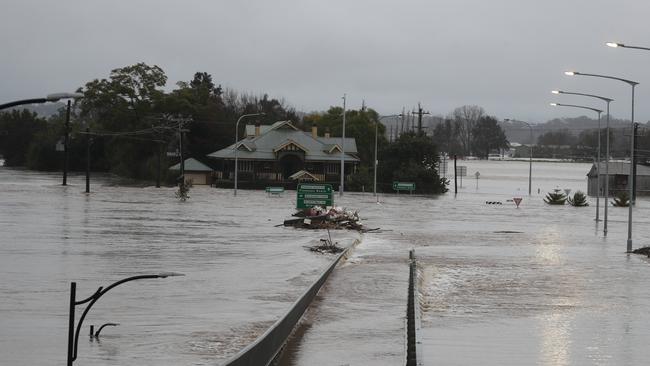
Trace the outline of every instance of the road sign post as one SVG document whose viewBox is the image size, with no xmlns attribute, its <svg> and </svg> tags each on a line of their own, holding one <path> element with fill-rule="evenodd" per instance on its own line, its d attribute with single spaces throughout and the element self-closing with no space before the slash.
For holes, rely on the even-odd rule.
<svg viewBox="0 0 650 366">
<path fill-rule="evenodd" d="M 409 191 L 412 195 L 412 193 L 415 189 L 415 183 L 411 182 L 399 182 L 395 181 L 397 182 L 393 182 L 392 186 L 393 190 L 395 190 L 399 195 L 399 191 Z"/>
<path fill-rule="evenodd" d="M 462 178 L 463 176 L 467 176 L 467 166 L 456 166 L 456 176 L 462 177 L 460 179 L 460 186 L 462 189 Z"/>
<path fill-rule="evenodd" d="M 315 206 L 332 206 L 334 202 L 333 197 L 333 190 L 331 184 L 302 183 L 298 185 L 297 194 L 297 200 L 296 207 L 299 209 L 309 208 Z"/>
</svg>

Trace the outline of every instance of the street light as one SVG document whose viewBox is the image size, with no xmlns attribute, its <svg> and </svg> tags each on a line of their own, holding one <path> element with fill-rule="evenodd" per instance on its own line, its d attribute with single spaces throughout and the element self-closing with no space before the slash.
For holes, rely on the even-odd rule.
<svg viewBox="0 0 650 366">
<path fill-rule="evenodd" d="M 533 141 L 532 126 L 528 123 L 524 121 L 513 119 L 509 119 L 507 118 L 503 120 L 507 122 L 509 121 L 521 123 L 525 124 L 529 129 L 530 131 L 530 142 L 529 163 L 529 196 L 533 195 L 532 194 L 532 171 L 533 145 Z"/>
<path fill-rule="evenodd" d="M 551 106 L 557 106 L 577 108 L 581 109 L 585 109 L 597 112 L 598 116 L 598 127 L 599 131 L 598 136 L 598 147 L 597 156 L 598 154 L 597 163 L 598 161 L 597 170 L 597 196 L 596 213 L 596 217 L 595 221 L 599 221 L 599 209 L 600 187 L 600 129 L 601 113 L 604 111 L 599 109 L 578 105 L 568 104 L 554 103 L 550 103 Z"/>
<path fill-rule="evenodd" d="M 609 136 L 610 104 L 613 100 L 613 99 L 601 96 L 590 94 L 564 91 L 560 90 L 553 90 L 552 94 L 562 94 L 583 96 L 595 98 L 605 101 L 607 106 L 606 113 L 607 117 L 606 124 L 606 155 L 605 176 L 606 176 L 605 189 L 604 224 L 603 233 L 605 237 L 607 235 L 608 225 L 609 179 Z M 597 208 L 596 221 L 598 221 L 598 205 L 600 193 L 600 171 L 601 143 L 600 132 L 601 128 L 600 123 L 600 119 L 599 117 L 598 136 L 598 158 L 597 181 L 598 179 L 597 188 L 598 192 L 597 201 Z"/>
<path fill-rule="evenodd" d="M 78 93 L 53 93 L 55 94 L 50 94 L 43 98 L 37 98 L 21 100 L 11 102 L 3 104 L 0 104 L 0 110 L 9 108 L 14 107 L 20 105 L 33 104 L 37 104 L 49 102 L 55 102 L 61 99 L 71 99 L 82 98 L 84 94 Z"/>
<path fill-rule="evenodd" d="M 385 118 L 391 118 L 403 116 L 400 114 L 396 114 L 392 115 L 388 115 L 379 117 L 375 122 L 375 130 L 374 153 L 374 169 L 373 189 L 374 195 L 379 203 L 379 199 L 377 195 L 377 169 L 378 165 L 377 150 L 378 130 L 378 126 L 381 120 Z"/>
<path fill-rule="evenodd" d="M 68 343 L 67 366 L 71 366 L 77 357 L 78 343 L 79 336 L 82 324 L 87 314 L 94 304 L 107 292 L 118 285 L 135 280 L 144 279 L 163 278 L 175 276 L 184 276 L 184 274 L 171 272 L 163 272 L 158 274 L 132 276 L 118 281 L 104 288 L 100 286 L 95 293 L 86 299 L 77 301 L 76 298 L 76 282 L 71 282 L 71 287 L 69 311 Z M 75 329 L 75 306 L 80 305 L 90 302 L 83 312 Z"/>
<path fill-rule="evenodd" d="M 622 43 L 614 42 L 607 42 L 606 45 L 613 48 L 626 48 L 635 49 L 646 50 L 650 51 L 650 48 L 638 46 L 632 46 L 626 45 Z"/>
<path fill-rule="evenodd" d="M 248 117 L 259 116 L 263 116 L 266 114 L 264 113 L 255 113 L 251 114 L 245 114 L 241 116 L 240 116 L 236 122 L 236 131 L 234 148 L 235 150 L 235 163 L 234 184 L 234 196 L 237 196 L 238 170 L 238 126 L 241 120 Z"/>
<path fill-rule="evenodd" d="M 631 86 L 631 136 L 630 171 L 628 182 L 629 188 L 630 203 L 628 213 L 628 229 L 627 248 L 627 252 L 632 252 L 632 211 L 634 192 L 634 170 L 635 166 L 634 153 L 635 155 L 634 146 L 635 139 L 634 132 L 634 103 L 635 87 L 640 83 L 630 80 L 616 77 L 598 74 L 591 74 L 572 71 L 566 71 L 565 74 L 571 76 L 578 75 L 595 77 L 616 80 L 623 82 Z"/>
<path fill-rule="evenodd" d="M 49 102 L 55 102 L 64 99 L 68 99 L 64 135 L 64 155 L 63 178 L 62 185 L 67 185 L 68 152 L 69 128 L 69 124 L 71 104 L 71 99 L 79 99 L 85 96 L 81 93 L 52 93 L 43 98 L 37 98 L 21 100 L 16 101 L 3 104 L 0 105 L 0 110 L 22 105 L 31 104 L 37 104 Z"/>
</svg>

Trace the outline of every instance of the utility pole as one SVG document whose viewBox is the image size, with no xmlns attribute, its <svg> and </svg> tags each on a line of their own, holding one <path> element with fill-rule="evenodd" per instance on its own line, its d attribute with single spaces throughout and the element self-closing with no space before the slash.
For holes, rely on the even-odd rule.
<svg viewBox="0 0 650 366">
<path fill-rule="evenodd" d="M 418 108 L 417 112 L 413 112 L 411 113 L 416 113 L 418 116 L 418 136 L 421 135 L 422 135 L 422 118 L 424 114 L 431 114 L 427 111 L 428 112 L 423 111 L 420 101 L 418 104 Z"/>
<path fill-rule="evenodd" d="M 342 152 L 341 150 L 340 182 L 339 193 L 342 198 L 344 189 L 345 169 L 344 159 L 345 155 L 345 136 L 346 114 L 346 94 L 344 94 L 342 100 L 343 98 L 343 110 L 342 131 L 341 146 Z"/>
<path fill-rule="evenodd" d="M 161 180 L 161 156 L 163 152 L 163 146 L 162 144 L 159 140 L 157 143 L 158 150 L 157 163 L 156 188 L 160 188 Z"/>
<path fill-rule="evenodd" d="M 632 163 L 633 164 L 632 169 L 632 179 L 631 181 L 633 194 L 631 198 L 631 204 L 635 204 L 636 200 L 636 193 L 637 169 L 637 164 L 638 154 L 636 153 L 638 149 L 638 131 L 639 123 L 634 123 L 633 134 L 632 136 L 633 140 L 634 151 L 633 155 L 634 157 Z"/>
<path fill-rule="evenodd" d="M 404 107 L 402 107 L 402 128 L 399 133 L 398 136 L 402 135 L 404 132 L 404 118 L 406 115 L 406 110 L 405 112 Z"/>
<path fill-rule="evenodd" d="M 86 144 L 87 142 L 86 151 L 86 189 L 85 193 L 90 193 L 90 169 L 91 161 L 90 163 L 91 157 L 91 143 L 90 130 L 87 126 L 86 131 Z"/>
<path fill-rule="evenodd" d="M 178 118 L 173 121 L 178 123 L 179 146 L 180 162 L 180 176 L 178 179 L 180 185 L 185 183 L 184 174 L 185 169 L 184 160 L 184 154 L 183 141 L 184 133 L 188 131 L 188 129 L 184 129 L 185 125 L 191 121 L 190 119 L 182 118 Z"/>
<path fill-rule="evenodd" d="M 69 133 L 70 114 L 71 104 L 71 100 L 67 100 L 67 107 L 65 125 L 64 130 L 65 128 L 64 135 L 64 151 L 63 174 L 63 178 L 62 185 L 65 186 L 67 185 L 68 158 Z"/>
<path fill-rule="evenodd" d="M 454 155 L 454 180 L 455 192 L 455 196 L 458 192 L 457 175 L 457 155 Z"/>
</svg>

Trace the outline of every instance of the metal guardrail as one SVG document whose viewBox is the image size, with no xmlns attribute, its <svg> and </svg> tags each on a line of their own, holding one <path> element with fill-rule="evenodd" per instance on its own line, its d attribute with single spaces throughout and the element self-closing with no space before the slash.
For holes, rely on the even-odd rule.
<svg viewBox="0 0 650 366">
<path fill-rule="evenodd" d="M 406 366 L 416 366 L 420 365 L 417 358 L 421 358 L 421 350 L 418 349 L 417 345 L 420 344 L 419 339 L 418 332 L 420 328 L 420 313 L 418 293 L 418 287 L 417 264 L 413 248 L 409 253 L 410 264 L 409 265 L 409 281 L 407 307 L 407 343 Z"/>
<path fill-rule="evenodd" d="M 269 365 L 279 353 L 313 299 L 338 263 L 343 258 L 347 258 L 348 252 L 359 242 L 355 242 L 353 245 L 342 252 L 334 261 L 296 302 L 292 306 L 288 312 L 252 343 L 224 363 L 223 366 L 252 366 Z"/>
</svg>

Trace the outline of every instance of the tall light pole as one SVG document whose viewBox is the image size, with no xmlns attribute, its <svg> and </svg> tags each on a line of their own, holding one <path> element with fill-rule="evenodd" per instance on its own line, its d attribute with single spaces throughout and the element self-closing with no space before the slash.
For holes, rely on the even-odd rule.
<svg viewBox="0 0 650 366">
<path fill-rule="evenodd" d="M 241 120 L 248 117 L 259 116 L 264 116 L 266 113 L 254 113 L 252 114 L 245 114 L 239 117 L 236 123 L 236 128 L 235 141 L 234 148 L 235 156 L 234 179 L 234 196 L 237 196 L 238 178 L 238 153 L 239 149 L 238 142 L 238 126 Z"/>
<path fill-rule="evenodd" d="M 339 193 L 341 197 L 343 196 L 344 186 L 344 178 L 345 174 L 344 170 L 345 166 L 344 164 L 345 152 L 345 143 L 346 121 L 346 94 L 344 94 L 342 98 L 343 100 L 343 108 L 342 127 L 341 150 L 340 171 L 340 182 Z"/>
<path fill-rule="evenodd" d="M 606 236 L 608 229 L 608 216 L 609 194 L 609 136 L 610 104 L 613 100 L 613 99 L 601 96 L 590 94 L 557 90 L 553 90 L 552 94 L 562 94 L 584 96 L 599 99 L 605 101 L 607 106 L 606 113 L 606 154 L 605 175 L 606 179 L 605 184 L 605 194 L 604 217 L 603 235 Z M 597 171 L 598 177 L 598 195 L 600 195 L 600 182 L 601 146 L 600 119 L 599 117 L 598 136 L 598 167 Z M 598 197 L 597 199 L 597 207 L 598 205 Z M 598 219 L 598 211 L 597 213 L 597 221 Z"/>
<path fill-rule="evenodd" d="M 606 45 L 613 48 L 626 48 L 643 50 L 650 51 L 650 48 L 646 47 L 636 46 L 632 46 L 626 45 L 622 43 L 614 42 L 607 42 Z"/>
<path fill-rule="evenodd" d="M 632 182 L 634 178 L 633 174 L 634 172 L 634 153 L 635 155 L 634 146 L 635 139 L 634 132 L 634 103 L 635 87 L 640 83 L 630 80 L 606 75 L 582 73 L 573 71 L 566 71 L 564 75 L 573 76 L 577 75 L 580 76 L 588 76 L 609 79 L 620 81 L 625 83 L 631 86 L 631 137 L 630 170 L 628 182 L 630 201 L 634 195 L 634 185 Z M 628 213 L 628 229 L 627 248 L 627 252 L 632 252 L 632 209 L 633 205 L 631 200 L 630 202 Z"/>
<path fill-rule="evenodd" d="M 106 293 L 113 288 L 124 283 L 136 280 L 143 279 L 164 278 L 176 276 L 184 276 L 184 274 L 169 272 L 165 272 L 160 274 L 142 275 L 129 277 L 118 281 L 105 288 L 100 286 L 93 295 L 83 300 L 76 300 L 76 282 L 71 282 L 71 286 L 69 310 L 68 342 L 67 357 L 67 366 L 71 366 L 77 357 L 78 341 L 81 328 L 84 320 L 89 311 L 96 302 Z M 83 312 L 75 329 L 75 306 L 89 303 Z"/>
<path fill-rule="evenodd" d="M 600 186 L 600 142 L 599 140 L 598 145 L 597 156 L 597 193 L 596 216 L 595 221 L 599 221 L 599 208 Z M 600 126 L 601 116 L 602 110 L 594 108 L 579 105 L 556 103 L 550 103 L 551 106 L 558 106 L 576 108 L 589 110 L 597 112 L 598 118 L 598 127 L 600 131 Z M 599 131 L 598 138 L 600 141 L 600 135 Z"/>
<path fill-rule="evenodd" d="M 402 114 L 395 114 L 393 115 L 388 115 L 379 117 L 375 122 L 375 130 L 374 153 L 374 161 L 373 168 L 374 166 L 373 173 L 374 177 L 373 182 L 373 189 L 374 195 L 379 203 L 379 199 L 377 195 L 377 175 L 378 161 L 377 150 L 378 130 L 378 126 L 381 120 L 385 118 L 389 118 L 400 117 Z"/>
<path fill-rule="evenodd" d="M 530 142 L 529 163 L 529 196 L 533 195 L 532 194 L 532 170 L 533 148 L 533 141 L 532 126 L 528 123 L 524 121 L 513 119 L 504 119 L 505 122 L 509 121 L 521 123 L 525 124 L 529 129 L 530 133 Z"/>
<path fill-rule="evenodd" d="M 71 99 L 78 99 L 83 98 L 84 95 L 80 93 L 55 93 L 47 95 L 45 98 L 37 98 L 21 100 L 2 104 L 0 104 L 0 110 L 26 104 L 37 104 L 49 102 L 55 102 L 64 99 L 68 99 L 67 104 L 67 108 L 65 124 L 64 139 L 64 154 L 63 177 L 62 185 L 67 186 L 67 180 L 68 156 L 69 125 L 71 105 Z"/>
<path fill-rule="evenodd" d="M 78 93 L 53 93 L 55 94 L 50 94 L 43 98 L 37 98 L 21 100 L 0 104 L 0 110 L 9 108 L 21 105 L 32 104 L 37 104 L 49 102 L 54 102 L 58 101 L 62 99 L 73 99 L 82 98 L 84 94 Z"/>
</svg>

